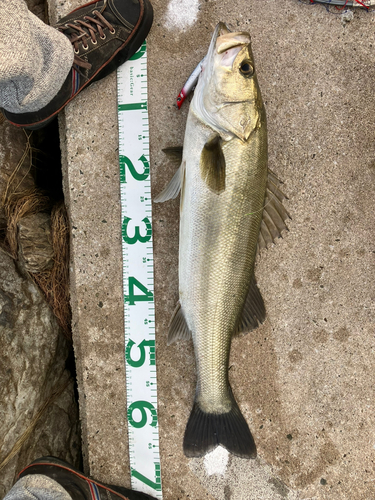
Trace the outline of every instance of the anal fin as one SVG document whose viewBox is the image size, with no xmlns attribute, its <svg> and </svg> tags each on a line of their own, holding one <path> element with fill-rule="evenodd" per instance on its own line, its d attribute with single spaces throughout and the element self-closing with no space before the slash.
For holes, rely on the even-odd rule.
<svg viewBox="0 0 375 500">
<path fill-rule="evenodd" d="M 178 340 L 190 340 L 192 335 L 189 329 L 182 311 L 179 300 L 174 311 L 171 318 L 168 329 L 168 342 L 167 340 L 168 345 Z"/>
</svg>

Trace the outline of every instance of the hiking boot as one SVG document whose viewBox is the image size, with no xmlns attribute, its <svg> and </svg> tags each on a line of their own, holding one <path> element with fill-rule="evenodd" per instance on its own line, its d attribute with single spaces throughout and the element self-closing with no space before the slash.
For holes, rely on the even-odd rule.
<svg viewBox="0 0 375 500">
<path fill-rule="evenodd" d="M 19 474 L 18 479 L 24 478 L 29 475 L 34 475 L 46 476 L 57 482 L 67 493 L 73 500 L 155 500 L 155 498 L 143 493 L 132 490 L 122 487 L 109 485 L 90 479 L 69 464 L 61 460 L 54 457 L 44 457 L 34 461 Z"/>
<path fill-rule="evenodd" d="M 41 128 L 51 121 L 79 92 L 92 83 L 106 76 L 127 60 L 139 49 L 146 37 L 151 27 L 153 18 L 153 10 L 149 0 L 94 0 L 74 10 L 56 24 L 55 28 L 66 35 L 72 43 L 75 55 L 73 65 L 61 89 L 48 105 L 38 111 L 18 114 L 3 110 L 3 114 L 14 125 L 32 130 Z"/>
</svg>

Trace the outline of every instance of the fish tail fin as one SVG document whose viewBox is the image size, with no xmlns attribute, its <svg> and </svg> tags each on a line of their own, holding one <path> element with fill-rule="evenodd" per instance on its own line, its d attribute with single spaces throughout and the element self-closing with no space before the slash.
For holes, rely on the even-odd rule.
<svg viewBox="0 0 375 500">
<path fill-rule="evenodd" d="M 230 390 L 232 398 L 232 407 L 229 412 L 220 414 L 204 412 L 200 407 L 198 401 L 195 402 L 186 427 L 183 444 L 184 452 L 187 457 L 200 457 L 211 451 L 220 445 L 227 449 L 230 453 L 243 458 L 255 458 L 257 454 L 256 447 L 254 440 L 247 423 L 240 410 Z"/>
</svg>

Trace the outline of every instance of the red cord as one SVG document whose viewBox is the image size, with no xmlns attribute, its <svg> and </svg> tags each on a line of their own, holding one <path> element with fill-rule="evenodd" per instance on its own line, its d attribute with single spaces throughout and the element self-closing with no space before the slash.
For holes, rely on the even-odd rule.
<svg viewBox="0 0 375 500">
<path fill-rule="evenodd" d="M 364 7 L 368 10 L 370 8 L 364 4 L 364 3 L 359 0 L 355 0 L 356 2 L 360 4 L 360 5 Z"/>
<path fill-rule="evenodd" d="M 353 0 L 355 1 L 362 6 L 368 10 L 369 8 L 369 7 L 365 5 L 362 1 L 358 0 Z M 346 0 L 344 5 L 341 7 L 336 6 L 337 11 L 338 10 L 342 10 L 346 7 L 348 0 Z"/>
<path fill-rule="evenodd" d="M 369 7 L 365 5 L 362 1 L 358 0 L 353 0 L 356 2 L 366 9 L 367 9 L 368 11 Z M 339 10 L 339 11 L 344 9 L 347 5 L 348 0 L 345 0 L 345 4 L 343 6 L 339 7 L 340 6 L 335 6 L 336 9 Z M 310 3 L 313 4 L 315 3 L 314 0 L 310 0 Z M 327 2 L 326 5 L 329 5 L 329 2 Z"/>
</svg>

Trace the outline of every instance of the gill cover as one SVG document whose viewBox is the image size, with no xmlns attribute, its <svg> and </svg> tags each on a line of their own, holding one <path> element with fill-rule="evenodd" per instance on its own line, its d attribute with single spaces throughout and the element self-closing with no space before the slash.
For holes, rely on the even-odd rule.
<svg viewBox="0 0 375 500">
<path fill-rule="evenodd" d="M 246 32 L 230 32 L 224 23 L 220 23 L 216 26 L 191 105 L 194 113 L 205 123 L 219 133 L 225 141 L 235 136 L 243 141 L 247 141 L 253 130 L 261 126 L 263 112 L 263 105 L 254 69 L 254 63 L 250 43 L 250 35 Z"/>
</svg>

